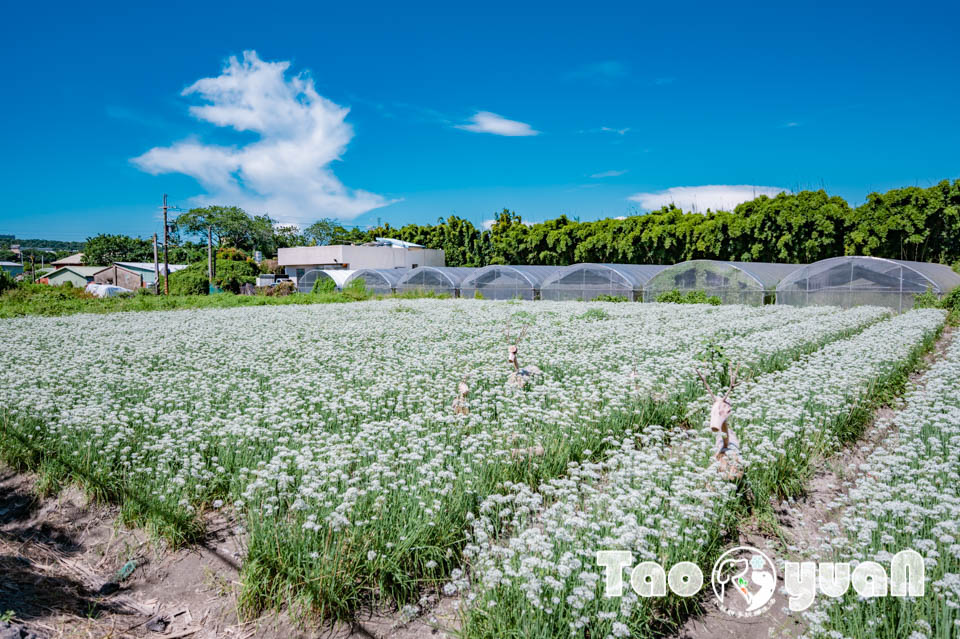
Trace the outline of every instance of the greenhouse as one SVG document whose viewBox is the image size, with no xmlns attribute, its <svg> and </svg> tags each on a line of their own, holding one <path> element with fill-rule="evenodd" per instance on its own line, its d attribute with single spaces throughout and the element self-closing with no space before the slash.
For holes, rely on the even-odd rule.
<svg viewBox="0 0 960 639">
<path fill-rule="evenodd" d="M 720 261 L 703 259 L 687 261 L 665 268 L 651 278 L 644 288 L 643 301 L 656 301 L 659 296 L 674 290 L 684 293 L 702 290 L 708 296 L 716 296 L 725 304 L 744 304 L 757 306 L 775 301 L 777 286 L 781 280 L 803 265 L 798 265 L 767 263 Z"/>
<path fill-rule="evenodd" d="M 465 298 L 478 297 L 496 300 L 519 299 L 531 300 L 538 299 L 543 281 L 548 277 L 563 267 L 553 266 L 523 266 L 491 265 L 478 269 L 462 281 L 460 288 L 460 296 Z"/>
<path fill-rule="evenodd" d="M 462 280 L 480 269 L 465 267 L 445 267 L 423 266 L 409 271 L 397 282 L 396 292 L 415 291 L 431 291 L 435 293 L 456 297 Z"/>
<path fill-rule="evenodd" d="M 862 256 L 844 256 L 822 260 L 798 269 L 781 281 L 777 288 L 777 303 L 797 306 L 818 305 L 833 305 L 847 308 L 859 305 L 885 306 L 900 311 L 912 308 L 914 296 L 929 290 L 938 296 L 943 296 L 960 285 L 960 276 L 948 266 L 934 263 L 914 262 Z"/>
<path fill-rule="evenodd" d="M 396 288 L 397 284 L 403 276 L 410 272 L 411 269 L 397 268 L 395 269 L 359 269 L 352 272 L 345 282 L 344 287 L 348 286 L 353 282 L 359 280 L 363 281 L 365 287 L 368 292 L 380 295 L 388 295 L 394 293 Z"/>
<path fill-rule="evenodd" d="M 353 270 L 343 269 L 312 269 L 307 271 L 296 279 L 297 291 L 301 293 L 308 293 L 312 292 L 319 279 L 320 283 L 320 287 L 328 286 L 330 290 L 338 290 L 342 288 L 346 281 L 354 272 Z M 332 284 L 324 284 L 328 281 L 332 282 Z"/>
<path fill-rule="evenodd" d="M 630 301 L 641 301 L 644 287 L 648 281 L 666 267 L 656 265 L 609 264 L 583 263 L 561 268 L 544 279 L 541 287 L 540 298 L 544 300 L 553 300 L 557 301 L 574 300 L 590 301 L 602 296 L 625 298 Z"/>
</svg>

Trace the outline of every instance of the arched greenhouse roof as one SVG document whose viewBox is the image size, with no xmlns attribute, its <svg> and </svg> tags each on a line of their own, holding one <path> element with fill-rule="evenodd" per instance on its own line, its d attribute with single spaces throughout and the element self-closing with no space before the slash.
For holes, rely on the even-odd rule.
<svg viewBox="0 0 960 639">
<path fill-rule="evenodd" d="M 344 287 L 348 286 L 353 280 L 362 279 L 367 289 L 377 293 L 390 293 L 395 288 L 400 279 L 410 271 L 410 269 L 371 269 L 367 268 L 354 270 L 344 283 Z"/>
<path fill-rule="evenodd" d="M 600 295 L 621 296 L 632 300 L 641 298 L 643 288 L 650 279 L 666 267 L 657 265 L 581 263 L 560 268 L 546 277 L 541 284 L 541 299 L 560 300 L 579 299 L 588 301 Z"/>
<path fill-rule="evenodd" d="M 725 303 L 762 304 L 771 300 L 779 282 L 802 265 L 752 262 L 740 262 L 700 259 L 685 261 L 663 269 L 649 280 L 644 289 L 644 301 L 655 301 L 657 296 L 673 290 L 684 291 L 703 291 L 709 296 L 718 296 Z"/>
<path fill-rule="evenodd" d="M 422 266 L 414 269 L 407 270 L 402 278 L 397 283 L 396 288 L 401 289 L 410 289 L 439 287 L 449 289 L 457 289 L 464 279 L 479 269 L 471 267 L 448 267 Z"/>
<path fill-rule="evenodd" d="M 511 299 L 515 298 L 530 299 L 535 299 L 539 292 L 543 281 L 550 275 L 563 267 L 553 266 L 499 265 L 491 265 L 479 269 L 464 279 L 460 285 L 461 297 L 473 297 L 478 291 L 484 298 L 495 299 Z"/>
<path fill-rule="evenodd" d="M 842 256 L 827 259 L 799 268 L 781 281 L 777 288 L 777 301 L 782 304 L 801 305 L 823 304 L 848 307 L 863 304 L 880 305 L 902 310 L 912 307 L 914 295 L 930 290 L 937 295 L 943 295 L 960 286 L 960 276 L 948 266 L 940 264 L 899 260 L 866 256 Z"/>
<path fill-rule="evenodd" d="M 315 284 L 318 279 L 328 279 L 333 281 L 336 288 L 342 288 L 346 281 L 354 272 L 354 270 L 346 269 L 310 269 L 305 272 L 303 276 L 297 278 L 297 290 L 302 293 L 308 293 L 312 291 Z"/>
</svg>

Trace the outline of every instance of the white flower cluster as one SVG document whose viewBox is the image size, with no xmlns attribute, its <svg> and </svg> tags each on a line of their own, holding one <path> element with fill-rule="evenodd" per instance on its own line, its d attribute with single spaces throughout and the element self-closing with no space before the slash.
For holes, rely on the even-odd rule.
<svg viewBox="0 0 960 639">
<path fill-rule="evenodd" d="M 570 464 L 564 477 L 543 481 L 535 492 L 523 484 L 509 484 L 483 502 L 465 553 L 474 577 L 466 620 L 466 635 L 482 636 L 522 618 L 530 635 L 618 636 L 613 627 L 644 635 L 665 602 L 639 598 L 627 588 L 622 598 L 604 598 L 596 556 L 598 550 L 631 550 L 636 563 L 650 559 L 668 567 L 678 561 L 695 561 L 706 567 L 716 557 L 716 544 L 732 523 L 731 500 L 735 499 L 734 484 L 719 480 L 713 455 L 714 439 L 707 428 L 688 429 L 648 426 L 626 436 L 603 462 Z M 764 480 L 801 482 L 807 457 L 813 450 L 824 450 L 838 440 L 838 430 L 876 384 L 913 356 L 942 325 L 945 315 L 939 311 L 915 311 L 871 326 L 855 336 L 830 343 L 783 370 L 757 377 L 734 391 L 734 427 L 740 434 L 748 469 L 748 480 L 767 491 L 756 496 L 761 499 L 777 486 L 763 487 Z M 696 416 L 703 402 L 696 402 Z"/>
<path fill-rule="evenodd" d="M 868 628 L 871 636 L 952 637 L 960 636 L 960 340 L 955 338 L 940 360 L 931 367 L 905 397 L 905 407 L 894 416 L 893 430 L 858 468 L 854 487 L 833 505 L 837 516 L 820 528 L 825 544 L 818 549 L 820 561 L 877 561 L 885 565 L 895 553 L 905 549 L 917 550 L 925 559 L 925 596 L 904 599 L 857 599 L 853 594 L 837 599 L 820 596 L 805 615 L 810 637 L 863 636 Z"/>
</svg>

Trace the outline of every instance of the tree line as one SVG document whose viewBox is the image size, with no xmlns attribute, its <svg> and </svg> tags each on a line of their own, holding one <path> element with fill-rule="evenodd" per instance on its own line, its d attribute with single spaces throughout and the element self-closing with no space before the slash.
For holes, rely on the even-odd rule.
<svg viewBox="0 0 960 639">
<path fill-rule="evenodd" d="M 544 222 L 529 224 L 517 213 L 503 209 L 489 229 L 478 229 L 469 221 L 454 215 L 427 225 L 409 224 L 397 228 L 387 224 L 368 229 L 348 228 L 326 218 L 303 229 L 277 226 L 268 216 L 250 216 L 237 207 L 210 207 L 190 211 L 175 220 L 185 234 L 206 234 L 207 226 L 213 228 L 217 244 L 271 255 L 284 246 L 365 243 L 377 237 L 390 237 L 444 250 L 448 266 L 483 266 L 489 264 L 523 264 L 564 265 L 583 262 L 670 264 L 698 258 L 761 262 L 808 263 L 834 256 L 852 254 L 953 264 L 960 262 L 960 179 L 926 187 L 907 187 L 869 195 L 865 203 L 853 208 L 842 198 L 819 190 L 760 197 L 737 206 L 733 211 L 684 212 L 672 205 L 644 214 L 582 222 L 564 215 Z M 89 239 L 84 251 L 90 263 L 105 264 L 124 252 L 122 261 L 152 261 L 152 243 L 121 236 L 99 236 Z M 205 259 L 205 243 L 181 242 L 176 235 L 171 246 L 171 262 L 190 262 Z"/>
</svg>

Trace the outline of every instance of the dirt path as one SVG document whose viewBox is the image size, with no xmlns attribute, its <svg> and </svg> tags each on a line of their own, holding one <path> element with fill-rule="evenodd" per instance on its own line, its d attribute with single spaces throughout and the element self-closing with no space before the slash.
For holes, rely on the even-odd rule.
<svg viewBox="0 0 960 639">
<path fill-rule="evenodd" d="M 827 459 L 820 460 L 802 498 L 773 504 L 781 539 L 769 529 L 751 521 L 740 527 L 738 545 L 753 546 L 773 558 L 778 570 L 778 584 L 772 608 L 761 616 L 744 619 L 733 617 L 718 609 L 711 596 L 703 600 L 704 614 L 689 619 L 677 633 L 677 639 L 768 639 L 772 637 L 799 637 L 805 630 L 798 616 L 791 615 L 787 607 L 787 599 L 783 591 L 783 560 L 798 561 L 809 558 L 821 544 L 820 527 L 839 518 L 840 498 L 846 494 L 861 465 L 882 441 L 898 436 L 893 422 L 898 406 L 883 406 L 876 411 L 871 424 L 859 440 Z M 954 330 L 948 326 L 932 351 L 924 359 L 926 366 L 939 359 L 954 337 Z M 910 376 L 909 384 L 923 385 L 923 370 Z"/>
</svg>

